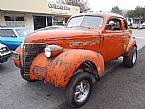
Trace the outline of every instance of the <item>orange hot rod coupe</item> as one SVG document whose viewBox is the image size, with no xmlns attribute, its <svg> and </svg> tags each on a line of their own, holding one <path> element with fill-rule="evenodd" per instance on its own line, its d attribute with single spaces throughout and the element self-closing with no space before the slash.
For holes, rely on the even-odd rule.
<svg viewBox="0 0 145 109">
<path fill-rule="evenodd" d="M 93 85 L 100 77 L 104 75 L 104 65 L 105 63 L 118 58 L 118 57 L 123 56 L 123 64 L 128 67 L 133 67 L 136 62 L 137 58 L 137 46 L 136 41 L 128 27 L 126 19 L 122 16 L 117 14 L 111 13 L 101 13 L 97 14 L 91 13 L 85 13 L 73 16 L 68 20 L 66 27 L 58 29 L 37 31 L 27 36 L 21 46 L 17 48 L 13 56 L 15 65 L 20 68 L 21 75 L 25 80 L 30 82 L 38 80 L 42 80 L 46 83 L 50 83 L 57 87 L 66 88 L 66 104 L 72 107 L 79 107 L 85 104 L 89 98 Z"/>
</svg>

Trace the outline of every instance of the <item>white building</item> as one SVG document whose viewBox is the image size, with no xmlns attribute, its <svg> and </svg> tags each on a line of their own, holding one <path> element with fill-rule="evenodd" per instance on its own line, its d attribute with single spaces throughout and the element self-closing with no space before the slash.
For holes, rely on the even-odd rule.
<svg viewBox="0 0 145 109">
<path fill-rule="evenodd" d="M 47 26 L 58 25 L 63 25 L 67 20 L 72 15 L 80 13 L 80 8 L 78 7 L 67 5 L 57 4 L 49 2 L 47 1 L 49 0 L 0 0 L 0 26 L 13 27 L 23 27 L 27 28 L 36 29 L 42 28 Z"/>
</svg>

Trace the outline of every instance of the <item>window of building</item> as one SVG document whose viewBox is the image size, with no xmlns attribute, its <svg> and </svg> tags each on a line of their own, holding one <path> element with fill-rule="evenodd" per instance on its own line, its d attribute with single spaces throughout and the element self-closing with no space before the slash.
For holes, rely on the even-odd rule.
<svg viewBox="0 0 145 109">
<path fill-rule="evenodd" d="M 22 16 L 16 16 L 15 19 L 15 21 L 24 21 L 24 17 Z"/>
<path fill-rule="evenodd" d="M 10 15 L 5 15 L 4 18 L 6 22 L 6 26 L 13 27 L 25 27 L 25 21 L 24 16 Z"/>
<path fill-rule="evenodd" d="M 6 22 L 7 21 L 24 21 L 24 16 L 4 16 Z"/>
<path fill-rule="evenodd" d="M 62 17 L 53 17 L 53 25 L 64 25 L 64 18 Z"/>
<path fill-rule="evenodd" d="M 34 28 L 35 30 L 46 27 L 46 16 L 33 16 L 34 26 Z"/>
<path fill-rule="evenodd" d="M 6 22 L 7 21 L 14 21 L 14 16 L 4 16 Z"/>
<path fill-rule="evenodd" d="M 52 26 L 52 16 L 47 16 L 47 26 Z"/>
</svg>

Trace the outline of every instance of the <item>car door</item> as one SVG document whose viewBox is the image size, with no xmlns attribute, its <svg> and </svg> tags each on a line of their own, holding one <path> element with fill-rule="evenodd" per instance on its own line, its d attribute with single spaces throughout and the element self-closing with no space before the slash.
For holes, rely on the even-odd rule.
<svg viewBox="0 0 145 109">
<path fill-rule="evenodd" d="M 10 50 L 14 50 L 19 46 L 21 42 L 19 38 L 18 39 L 18 35 L 15 33 L 14 29 L 0 29 L 0 43 L 5 44 Z"/>
<path fill-rule="evenodd" d="M 106 25 L 103 34 L 102 32 L 101 41 L 101 54 L 103 55 L 105 62 L 115 59 L 123 54 L 124 49 L 123 42 L 123 38 L 124 36 L 122 27 L 122 23 L 121 19 L 117 18 L 112 18 L 110 19 L 109 19 Z M 109 22 L 114 22 L 113 25 Z"/>
</svg>

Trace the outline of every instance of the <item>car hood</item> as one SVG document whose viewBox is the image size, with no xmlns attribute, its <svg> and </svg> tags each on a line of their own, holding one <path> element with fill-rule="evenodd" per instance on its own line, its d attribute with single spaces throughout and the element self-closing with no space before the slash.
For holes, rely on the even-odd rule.
<svg viewBox="0 0 145 109">
<path fill-rule="evenodd" d="M 38 31 L 33 33 L 26 37 L 24 42 L 26 43 L 37 42 L 46 42 L 52 40 L 56 40 L 71 39 L 78 38 L 87 37 L 99 35 L 99 31 L 95 29 L 81 28 L 64 28 L 62 29 L 52 30 L 48 30 Z"/>
</svg>

